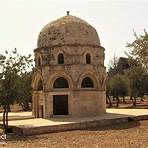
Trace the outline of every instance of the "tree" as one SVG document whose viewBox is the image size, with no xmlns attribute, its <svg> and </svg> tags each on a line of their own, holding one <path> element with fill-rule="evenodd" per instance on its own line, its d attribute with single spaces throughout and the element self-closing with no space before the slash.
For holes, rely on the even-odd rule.
<svg viewBox="0 0 148 148">
<path fill-rule="evenodd" d="M 115 55 L 113 59 L 113 60 L 110 61 L 109 65 L 108 74 L 108 78 L 112 77 L 117 74 L 118 74 L 117 65 L 119 60 Z"/>
<path fill-rule="evenodd" d="M 111 77 L 112 77 L 118 74 L 124 74 L 124 70 L 125 70 L 131 67 L 130 63 L 128 62 L 130 62 L 128 58 L 122 57 L 116 58 L 118 57 L 114 57 L 112 61 L 110 61 L 109 69 L 108 72 L 108 76 Z"/>
<path fill-rule="evenodd" d="M 128 43 L 127 46 L 127 47 L 131 48 L 131 51 L 128 53 L 126 53 L 130 59 L 134 59 L 146 69 L 148 69 L 148 61 L 147 63 L 148 59 L 148 34 L 146 30 L 144 30 L 144 35 L 140 35 L 138 36 L 135 31 L 134 34 L 134 35 L 136 39 L 132 43 Z"/>
<path fill-rule="evenodd" d="M 117 108 L 119 105 L 119 97 L 122 96 L 125 103 L 124 97 L 126 96 L 124 95 L 127 95 L 128 91 L 127 87 L 128 89 L 127 84 L 125 78 L 121 75 L 117 75 L 113 77 L 110 81 L 110 94 L 114 97 L 116 97 L 117 101 Z"/>
<path fill-rule="evenodd" d="M 138 97 L 142 97 L 144 94 L 146 90 L 147 86 L 145 85 L 148 85 L 144 83 L 146 83 L 145 80 L 146 76 L 147 78 L 147 74 L 144 68 L 140 66 L 139 67 L 137 66 L 135 67 L 133 67 L 129 69 L 125 72 L 125 77 L 127 78 L 129 90 L 129 95 L 130 93 L 131 98 L 134 97 L 134 100 L 133 105 L 136 106 L 136 98 Z"/>
<path fill-rule="evenodd" d="M 32 90 L 31 86 L 32 76 L 32 71 L 30 72 L 26 72 L 21 74 L 18 79 L 17 83 L 18 89 L 18 96 L 16 100 L 22 107 L 23 110 L 25 111 L 29 110 L 29 104 L 32 100 Z"/>
<path fill-rule="evenodd" d="M 5 55 L 0 54 L 0 79 L 1 77 L 0 86 L 0 105 L 3 106 L 4 111 L 3 114 L 3 125 L 5 133 L 7 134 L 8 130 L 8 113 L 10 109 L 10 105 L 14 103 L 14 102 L 18 97 L 18 90 L 17 83 L 19 79 L 20 75 L 22 75 L 26 70 L 26 69 L 30 67 L 32 62 L 31 55 L 27 56 L 23 56 L 18 53 L 16 48 L 10 53 L 7 52 L 9 51 L 5 51 Z"/>
</svg>

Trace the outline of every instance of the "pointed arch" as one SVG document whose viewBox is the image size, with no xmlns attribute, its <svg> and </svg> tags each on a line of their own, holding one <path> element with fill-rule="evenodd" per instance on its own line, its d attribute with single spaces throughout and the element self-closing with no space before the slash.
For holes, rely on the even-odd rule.
<svg viewBox="0 0 148 148">
<path fill-rule="evenodd" d="M 38 92 L 39 91 L 43 90 L 43 83 L 41 79 L 38 81 L 37 88 Z"/>
<path fill-rule="evenodd" d="M 42 72 L 35 72 L 33 75 L 32 80 L 32 84 L 31 85 L 34 90 L 38 90 L 38 84 L 40 80 L 41 80 L 43 84 L 43 79 L 41 73 Z M 41 83 L 41 82 L 40 81 L 40 83 Z"/>
</svg>

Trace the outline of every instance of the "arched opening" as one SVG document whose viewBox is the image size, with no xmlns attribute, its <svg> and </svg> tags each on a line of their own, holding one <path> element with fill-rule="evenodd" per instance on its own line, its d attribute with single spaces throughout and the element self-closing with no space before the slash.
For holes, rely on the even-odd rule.
<svg viewBox="0 0 148 148">
<path fill-rule="evenodd" d="M 61 94 L 57 94 L 59 95 L 53 95 L 53 115 L 68 115 L 68 94 L 63 94 L 65 95 Z M 53 85 L 53 88 L 59 88 L 57 89 L 64 88 L 69 88 L 69 86 L 68 82 L 65 78 L 61 77 L 59 79 L 58 77 L 55 81 Z M 60 91 L 63 92 L 63 90 Z"/>
<path fill-rule="evenodd" d="M 91 58 L 90 54 L 86 54 L 86 64 L 91 64 Z"/>
<path fill-rule="evenodd" d="M 58 56 L 58 64 L 64 64 L 64 56 L 61 52 Z"/>
<path fill-rule="evenodd" d="M 93 88 L 94 86 L 93 81 L 88 77 L 87 77 L 83 79 L 81 84 L 81 88 Z"/>
<path fill-rule="evenodd" d="M 37 91 L 43 90 L 43 84 L 41 78 L 38 82 L 37 90 L 39 90 Z"/>
<path fill-rule="evenodd" d="M 53 88 L 69 88 L 68 82 L 65 78 L 61 77 L 57 79 L 56 79 L 54 83 Z"/>
</svg>

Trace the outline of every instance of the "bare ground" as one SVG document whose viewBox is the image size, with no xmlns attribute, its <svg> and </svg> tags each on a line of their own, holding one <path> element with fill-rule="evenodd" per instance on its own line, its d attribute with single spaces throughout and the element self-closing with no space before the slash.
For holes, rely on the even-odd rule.
<svg viewBox="0 0 148 148">
<path fill-rule="evenodd" d="M 24 137 L 20 136 L 12 136 L 8 137 L 8 138 L 4 144 L 0 141 L 0 147 L 13 148 L 22 148 L 20 147 L 29 148 L 144 148 L 148 147 L 148 120 L 143 120 L 145 121 L 136 122 L 132 122 L 105 127 L 97 128 L 90 128 L 86 130 L 69 131 L 67 132 L 55 133 L 45 134 L 41 135 Z"/>
<path fill-rule="evenodd" d="M 136 106 L 133 106 L 133 100 L 129 100 L 131 99 L 129 97 L 125 97 L 125 101 L 124 103 L 122 98 L 118 98 L 120 99 L 119 103 L 119 107 L 118 108 L 120 108 L 124 109 L 122 108 L 127 109 L 147 109 L 148 107 L 148 98 L 143 98 L 141 101 L 141 98 L 137 98 L 136 101 Z M 117 108 L 116 106 L 117 100 L 115 99 L 114 101 L 112 97 L 110 97 L 112 104 L 112 105 L 111 107 L 108 103 L 107 106 L 109 108 Z"/>
</svg>

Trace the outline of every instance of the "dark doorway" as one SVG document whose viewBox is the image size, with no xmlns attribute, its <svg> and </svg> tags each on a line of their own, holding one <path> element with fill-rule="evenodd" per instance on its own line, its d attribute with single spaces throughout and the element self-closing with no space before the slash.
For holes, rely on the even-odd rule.
<svg viewBox="0 0 148 148">
<path fill-rule="evenodd" d="M 53 114 L 56 115 L 68 115 L 68 95 L 54 95 L 53 98 Z"/>
<path fill-rule="evenodd" d="M 41 105 L 41 118 L 44 118 L 43 105 Z"/>
</svg>

